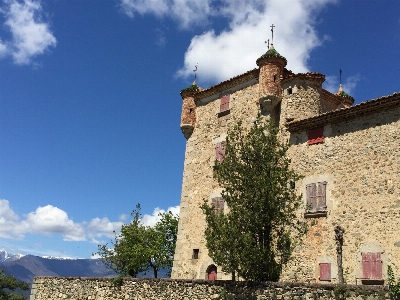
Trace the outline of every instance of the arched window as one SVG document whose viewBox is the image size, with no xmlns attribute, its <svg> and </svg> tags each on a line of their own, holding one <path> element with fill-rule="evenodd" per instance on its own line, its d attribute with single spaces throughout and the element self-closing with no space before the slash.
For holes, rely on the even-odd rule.
<svg viewBox="0 0 400 300">
<path fill-rule="evenodd" d="M 217 268 L 216 266 L 212 264 L 213 265 L 208 266 L 206 273 L 207 273 L 207 280 L 217 280 Z"/>
</svg>

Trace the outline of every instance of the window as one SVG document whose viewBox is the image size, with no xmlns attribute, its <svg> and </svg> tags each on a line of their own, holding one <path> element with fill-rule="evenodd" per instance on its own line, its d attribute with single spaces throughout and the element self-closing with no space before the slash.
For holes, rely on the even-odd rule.
<svg viewBox="0 0 400 300">
<path fill-rule="evenodd" d="M 222 162 L 224 160 L 225 152 L 225 146 L 226 142 L 224 140 L 223 142 L 217 143 L 215 147 L 215 158 L 218 162 Z"/>
<path fill-rule="evenodd" d="M 307 213 L 318 213 L 323 212 L 325 216 L 327 207 L 326 202 L 326 188 L 327 182 L 325 181 L 323 182 L 319 182 L 315 183 L 307 184 L 306 189 L 306 209 Z"/>
<path fill-rule="evenodd" d="M 224 206 L 225 200 L 221 197 L 217 197 L 212 199 L 212 203 L 211 204 L 213 208 L 215 213 L 223 212 L 224 210 Z"/>
<path fill-rule="evenodd" d="M 222 96 L 220 99 L 220 107 L 219 114 L 217 115 L 222 116 L 228 114 L 230 110 L 230 94 L 229 94 Z"/>
<path fill-rule="evenodd" d="M 319 280 L 322 281 L 331 281 L 331 264 L 329 263 L 319 263 Z"/>
<path fill-rule="evenodd" d="M 198 259 L 199 257 L 199 249 L 193 249 L 192 259 Z"/>
<path fill-rule="evenodd" d="M 319 128 L 313 129 L 309 131 L 308 132 L 308 145 L 316 144 L 321 143 L 324 141 L 323 130 L 325 128 L 321 127 Z"/>
<path fill-rule="evenodd" d="M 382 280 L 382 265 L 381 254 L 380 252 L 376 253 L 366 252 L 368 253 L 362 253 L 362 279 L 365 280 Z"/>
</svg>

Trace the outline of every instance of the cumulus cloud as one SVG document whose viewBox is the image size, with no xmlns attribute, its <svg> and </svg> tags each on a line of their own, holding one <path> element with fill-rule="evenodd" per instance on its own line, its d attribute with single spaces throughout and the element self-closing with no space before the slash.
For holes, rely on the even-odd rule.
<svg viewBox="0 0 400 300">
<path fill-rule="evenodd" d="M 4 26 L 8 28 L 11 34 L 11 39 L 7 41 L 0 40 L 0 57 L 11 56 L 16 64 L 25 65 L 32 62 L 32 58 L 45 52 L 51 47 L 55 47 L 57 42 L 50 29 L 49 24 L 43 21 L 43 10 L 39 0 L 4 0 L 5 5 L 0 12 L 4 15 L 5 19 Z"/>
<path fill-rule="evenodd" d="M 80 223 L 75 222 L 70 218 L 66 212 L 59 208 L 49 205 L 39 207 L 34 211 L 27 214 L 21 218 L 11 207 L 8 200 L 0 199 L 0 238 L 15 238 L 20 239 L 30 233 L 34 234 L 51 235 L 60 234 L 65 241 L 90 241 L 99 245 L 99 239 L 103 237 L 114 238 L 114 232 L 119 232 L 123 224 L 122 219 L 126 220 L 126 215 L 121 215 L 119 221 L 115 222 L 110 221 L 107 217 L 99 218 L 94 218 L 88 222 L 85 221 Z M 159 219 L 158 214 L 170 211 L 174 214 L 179 214 L 179 206 L 169 207 L 166 211 L 159 208 L 154 209 L 153 214 L 149 215 L 145 214 L 143 220 L 144 225 L 153 226 Z"/>
<path fill-rule="evenodd" d="M 214 83 L 225 80 L 254 68 L 256 59 L 268 50 L 264 41 L 271 37 L 270 25 L 275 23 L 274 44 L 277 51 L 288 59 L 288 68 L 295 72 L 305 72 L 309 70 L 307 64 L 312 49 L 320 45 L 324 39 L 319 37 L 314 27 L 315 21 L 319 11 L 330 3 L 338 2 L 334 0 L 223 0 L 219 1 L 205 0 L 154 0 L 150 1 L 138 0 L 121 0 L 121 6 L 127 15 L 132 17 L 136 14 L 151 14 L 161 17 L 169 17 L 174 19 L 184 28 L 198 24 L 203 24 L 216 18 L 226 20 L 227 24 L 226 29 L 220 32 L 209 30 L 193 37 L 184 57 L 183 67 L 175 74 L 179 77 L 185 78 L 193 76 L 192 70 L 195 65 L 199 63 L 199 82 Z"/>
<path fill-rule="evenodd" d="M 159 213 L 171 212 L 175 215 L 179 215 L 180 210 L 180 206 L 173 206 L 175 207 L 170 207 L 166 210 L 161 209 L 158 207 L 156 207 L 151 215 L 145 214 L 144 213 L 142 221 L 145 226 L 149 226 L 153 227 L 160 219 Z"/>
</svg>

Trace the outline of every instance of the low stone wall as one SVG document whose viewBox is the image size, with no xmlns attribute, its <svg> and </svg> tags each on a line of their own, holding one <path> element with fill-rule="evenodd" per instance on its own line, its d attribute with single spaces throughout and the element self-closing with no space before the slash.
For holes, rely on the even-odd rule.
<svg viewBox="0 0 400 300">
<path fill-rule="evenodd" d="M 126 300 L 130 299 L 135 300 L 183 300 L 202 299 L 206 300 L 217 299 L 246 299 L 250 300 L 283 299 L 306 299 L 332 299 L 377 300 L 390 299 L 387 288 L 382 286 L 365 286 L 321 284 L 287 283 L 283 282 L 275 283 L 263 283 L 194 280 L 152 279 L 124 279 L 121 286 L 113 285 L 110 278 L 53 277 L 35 277 L 32 287 L 30 300 L 50 300 L 54 299 L 93 300 Z"/>
</svg>

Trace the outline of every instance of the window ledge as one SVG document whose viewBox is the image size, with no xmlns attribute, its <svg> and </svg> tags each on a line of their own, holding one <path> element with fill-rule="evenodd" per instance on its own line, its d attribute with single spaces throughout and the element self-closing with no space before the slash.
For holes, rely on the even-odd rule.
<svg viewBox="0 0 400 300">
<path fill-rule="evenodd" d="M 384 279 L 361 279 L 362 284 L 365 285 L 383 285 L 384 283 Z"/>
<path fill-rule="evenodd" d="M 230 109 L 223 111 L 218 113 L 218 117 L 221 117 L 229 114 L 230 113 Z"/>
<path fill-rule="evenodd" d="M 315 212 L 305 212 L 304 214 L 304 218 L 312 218 L 327 217 L 327 211 L 317 211 Z"/>
</svg>

